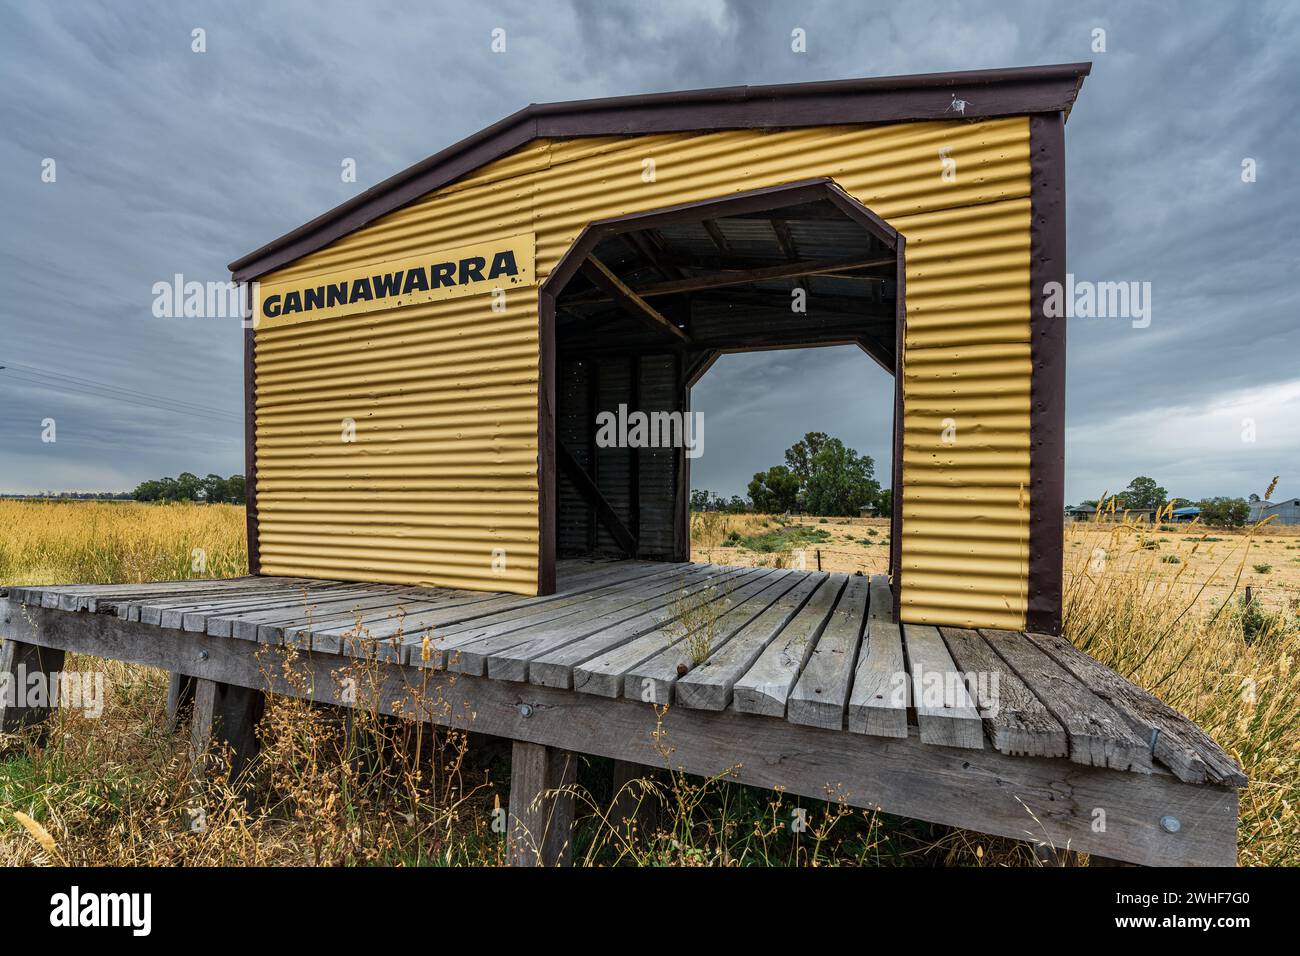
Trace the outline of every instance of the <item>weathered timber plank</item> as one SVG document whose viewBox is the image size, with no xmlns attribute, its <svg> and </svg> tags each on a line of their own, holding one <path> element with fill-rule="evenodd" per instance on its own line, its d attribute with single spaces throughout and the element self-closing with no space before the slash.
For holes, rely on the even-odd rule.
<svg viewBox="0 0 1300 956">
<path fill-rule="evenodd" d="M 172 588 L 162 592 L 152 593 L 144 591 L 121 596 L 113 595 L 97 595 L 88 609 L 96 613 L 115 613 L 119 618 L 139 620 L 139 608 L 143 603 L 192 600 L 211 600 L 279 590 L 289 587 L 299 587 L 311 584 L 336 584 L 340 582 L 312 582 L 305 579 L 295 583 L 282 579 L 260 579 L 236 579 L 218 582 L 212 586 L 193 589 Z"/>
<path fill-rule="evenodd" d="M 662 689 L 667 697 L 667 679 L 675 674 L 677 663 L 674 659 L 670 674 L 662 657 L 670 652 L 675 659 L 682 650 L 674 647 L 685 639 L 676 623 L 676 609 L 670 606 L 660 612 L 660 624 L 655 629 L 575 666 L 573 670 L 573 688 L 584 693 L 615 697 L 623 694 L 625 676 L 639 665 L 658 655 L 665 668 L 652 679 L 653 694 L 657 695 Z M 717 616 L 719 633 L 724 632 L 723 620 L 729 613 L 791 573 L 785 570 L 762 573 L 750 577 L 734 589 L 700 600 L 707 601 L 708 613 Z M 654 697 L 639 684 L 630 685 L 634 699 L 650 702 L 668 703 L 665 699 Z"/>
<path fill-rule="evenodd" d="M 679 595 L 684 598 L 711 587 L 724 594 L 765 573 L 759 569 L 733 568 L 724 570 L 704 580 L 696 579 L 664 601 L 663 595 L 643 602 L 638 606 L 586 621 L 580 629 L 544 631 L 533 636 L 529 643 L 495 655 L 489 661 L 488 676 L 503 678 L 524 673 L 522 665 L 526 664 L 528 682 L 542 686 L 569 688 L 573 686 L 573 670 L 576 665 L 656 630 L 671 616 L 666 609 Z"/>
<path fill-rule="evenodd" d="M 633 578 L 626 578 L 542 604 L 507 609 L 488 616 L 438 629 L 428 662 L 418 661 L 415 649 L 409 655 L 409 662 L 436 667 L 450 666 L 459 672 L 482 674 L 485 658 L 492 652 L 527 640 L 527 634 L 518 636 L 527 629 L 553 623 L 562 627 L 624 605 L 666 589 L 696 573 L 692 566 L 684 563 L 674 565 L 668 570 Z"/>
<path fill-rule="evenodd" d="M 691 649 L 690 644 L 699 632 L 688 635 L 682 633 L 680 624 L 672 628 L 673 641 L 670 646 L 628 669 L 623 675 L 623 693 L 630 699 L 663 705 L 674 702 L 676 683 L 680 676 L 703 663 L 691 659 L 696 652 L 711 656 L 728 646 L 736 635 L 804 579 L 802 572 L 785 571 L 769 576 L 767 585 L 717 617 L 714 633 L 707 648 Z"/>
<path fill-rule="evenodd" d="M 201 578 L 188 581 L 176 581 L 171 585 L 93 585 L 84 592 L 75 593 L 57 592 L 55 601 L 49 602 L 42 600 L 43 605 L 57 604 L 61 610 L 85 610 L 95 614 L 102 614 L 114 609 L 122 602 L 134 598 L 163 598 L 186 594 L 223 594 L 236 593 L 274 586 L 258 578 Z"/>
<path fill-rule="evenodd" d="M 184 630 L 207 631 L 209 622 L 217 618 L 231 620 L 247 616 L 280 613 L 292 613 L 292 609 L 308 605 L 316 605 L 332 602 L 377 599 L 422 590 L 414 587 L 394 585 L 358 584 L 334 589 L 310 589 L 302 588 L 272 596 L 242 606 L 231 602 L 223 602 L 218 606 L 207 606 L 183 613 L 179 626 Z"/>
<path fill-rule="evenodd" d="M 1023 633 L 994 630 L 980 630 L 988 643 L 1015 672 L 1067 731 L 1070 760 L 1084 765 L 1149 772 L 1152 767 L 1148 744 L 1135 735 L 1122 715 L 1092 692 L 1072 674 L 1030 641 Z"/>
<path fill-rule="evenodd" d="M 342 621 L 353 612 L 393 606 L 420 599 L 430 589 L 411 587 L 402 587 L 381 590 L 373 589 L 339 596 L 313 595 L 304 601 L 253 609 L 237 609 L 204 615 L 202 628 L 190 626 L 190 615 L 186 615 L 184 629 L 235 637 L 244 640 L 257 641 L 264 626 L 268 631 L 264 643 L 280 643 L 284 628 L 296 624 L 317 624 L 335 620 Z"/>
<path fill-rule="evenodd" d="M 458 605 L 406 613 L 391 614 L 378 621 L 367 622 L 364 626 L 367 638 L 362 641 L 355 623 L 323 627 L 314 624 L 310 631 L 292 635 L 300 643 L 309 637 L 312 650 L 327 653 L 341 653 L 351 650 L 364 654 L 368 651 L 384 659 L 395 659 L 404 645 L 419 644 L 426 631 L 436 638 L 433 629 L 483 617 L 503 610 L 541 605 L 571 595 L 577 590 L 598 586 L 605 578 L 605 569 L 600 569 L 596 574 L 586 576 L 563 593 L 531 597 L 509 594 L 484 594 L 485 599 Z M 616 576 L 622 569 L 611 569 Z"/>
<path fill-rule="evenodd" d="M 35 606 L 102 613 L 114 612 L 123 601 L 154 596 L 161 598 L 183 594 L 215 594 L 242 591 L 247 589 L 268 586 L 256 578 L 239 578 L 235 579 L 193 579 L 189 581 L 167 582 L 155 585 L 80 585 L 55 588 L 21 588 L 12 590 L 27 594 L 25 603 Z"/>
<path fill-rule="evenodd" d="M 181 728 L 187 715 L 192 715 L 192 709 L 195 693 L 196 682 L 194 678 L 184 674 L 174 672 L 170 674 L 166 706 L 166 714 L 169 728 L 173 733 Z"/>
<path fill-rule="evenodd" d="M 622 760 L 613 760 L 612 785 L 613 798 L 605 818 L 622 840 L 632 841 L 637 833 L 642 838 L 653 834 L 658 826 L 662 808 L 660 799 L 654 788 L 663 786 L 665 772 L 663 768 L 657 768 Z"/>
<path fill-rule="evenodd" d="M 500 679 L 526 680 L 526 662 L 531 653 L 532 640 L 541 629 L 553 634 L 557 628 L 568 636 L 587 629 L 589 621 L 633 607 L 652 606 L 653 599 L 668 595 L 707 574 L 707 569 L 693 570 L 685 567 L 679 575 L 656 575 L 650 584 L 635 581 L 620 590 L 577 605 L 562 608 L 558 614 L 548 612 L 555 604 L 546 605 L 547 610 L 490 629 L 485 633 L 477 627 L 479 622 L 470 622 L 461 633 L 442 632 L 438 639 L 435 666 L 441 663 L 457 672 L 483 675 L 490 659 L 498 662 L 494 676 Z M 513 649 L 526 644 L 530 645 L 522 657 L 511 655 Z M 503 664 L 506 660 L 518 661 L 514 668 Z"/>
<path fill-rule="evenodd" d="M 831 575 L 795 617 L 763 651 L 755 662 L 732 686 L 732 708 L 739 712 L 784 718 L 788 696 L 823 630 L 848 579 L 848 575 L 838 573 Z"/>
<path fill-rule="evenodd" d="M 676 681 L 673 694 L 678 703 L 685 706 L 711 710 L 723 710 L 731 703 L 731 687 L 748 670 L 766 648 L 794 618 L 819 587 L 831 587 L 830 575 L 810 574 L 799 579 L 791 589 L 781 596 L 767 609 L 739 630 L 721 649 L 711 653 L 703 663 L 691 669 Z"/>
<path fill-rule="evenodd" d="M 314 591 L 335 591 L 356 585 L 346 585 L 339 582 L 318 582 L 314 587 L 308 584 L 296 585 L 279 584 L 256 587 L 235 588 L 201 593 L 182 594 L 178 593 L 159 597 L 136 597 L 115 605 L 115 611 L 119 617 L 150 624 L 160 624 L 164 613 L 175 609 L 186 610 L 208 607 L 237 606 L 265 601 L 281 600 L 293 595 L 299 595 L 308 588 Z M 169 623 L 165 626 L 179 626 L 179 616 L 176 624 Z"/>
<path fill-rule="evenodd" d="M 0 733 L 10 734 L 31 726 L 43 725 L 58 704 L 51 691 L 55 686 L 54 677 L 63 669 L 65 654 L 63 649 L 22 642 L 10 636 L 8 630 L 0 630 Z M 32 681 L 38 677 L 43 681 L 46 696 L 44 703 L 36 702 L 29 696 L 33 689 Z M 40 731 L 40 743 L 44 743 L 46 731 L 43 727 Z"/>
<path fill-rule="evenodd" d="M 507 859 L 511 866 L 568 866 L 571 860 L 574 795 L 578 757 L 574 753 L 525 741 L 513 741 L 509 798 Z"/>
<path fill-rule="evenodd" d="M 336 610 L 323 615 L 301 613 L 286 621 L 258 624 L 255 630 L 234 622 L 231 633 L 236 636 L 254 634 L 259 643 L 292 644 L 328 653 L 351 653 L 354 645 L 364 643 L 363 638 L 375 645 L 386 647 L 408 636 L 407 624 L 420 615 L 449 614 L 461 617 L 470 616 L 488 602 L 500 602 L 503 598 L 493 592 L 454 591 L 437 594 L 433 597 L 408 596 L 363 609 L 359 619 L 357 609 Z"/>
<path fill-rule="evenodd" d="M 892 595 L 887 575 L 873 575 L 871 581 L 867 625 L 848 703 L 848 727 L 850 731 L 877 736 L 905 738 L 908 734 L 907 711 L 908 681 L 900 628 L 892 618 Z"/>
<path fill-rule="evenodd" d="M 98 595 L 113 596 L 136 593 L 145 594 L 164 592 L 173 589 L 195 585 L 201 588 L 253 582 L 259 579 L 252 576 L 232 579 L 195 579 L 171 582 L 113 584 L 105 583 L 93 583 L 54 585 L 14 585 L 7 588 L 9 599 L 17 603 L 70 610 L 94 610 L 90 603 Z"/>
<path fill-rule="evenodd" d="M 202 773 L 208 766 L 213 745 L 223 743 L 229 745 L 230 759 L 229 773 L 231 782 L 238 780 L 258 751 L 260 745 L 254 730 L 264 711 L 264 695 L 260 690 L 198 677 L 195 687 L 191 727 L 191 762 L 196 771 Z"/>
<path fill-rule="evenodd" d="M 1068 756 L 1068 739 L 1064 728 L 1016 674 L 1002 660 L 975 630 L 941 627 L 940 632 L 958 668 L 967 676 L 967 686 L 983 719 L 986 732 L 995 747 L 1003 753 L 1048 757 Z"/>
<path fill-rule="evenodd" d="M 1154 757 L 1184 781 L 1198 784 L 1208 782 L 1231 787 L 1245 787 L 1249 781 L 1240 766 L 1197 725 L 1147 691 L 1133 684 L 1060 637 L 1030 633 L 1028 639 L 1068 670 L 1094 693 L 1106 701 L 1126 718 L 1140 738 L 1154 742 Z"/>
<path fill-rule="evenodd" d="M 983 732 L 982 721 L 966 688 L 962 677 L 935 627 L 926 625 L 903 624 L 902 631 L 910 668 L 909 688 L 923 742 L 943 746 L 976 749 L 983 748 Z"/>
<path fill-rule="evenodd" d="M 363 621 L 359 629 L 354 615 L 344 616 L 339 622 L 285 627 L 282 642 L 305 646 L 322 653 L 343 654 L 348 647 L 362 645 L 362 630 L 371 646 L 390 641 L 400 646 L 401 642 L 439 625 L 471 619 L 515 604 L 523 599 L 516 595 L 496 596 L 486 593 L 483 600 L 459 601 L 448 604 L 439 602 L 409 610 L 403 607 L 385 609 L 379 615 Z"/>
<path fill-rule="evenodd" d="M 476 656 L 485 661 L 487 674 L 495 679 L 521 681 L 529 680 L 529 668 L 535 659 L 549 655 L 558 655 L 588 639 L 610 642 L 628 639 L 654 626 L 663 614 L 661 610 L 682 595 L 696 592 L 738 575 L 741 569 L 686 564 L 682 573 L 654 578 L 650 584 L 641 585 L 613 600 L 602 601 L 599 606 L 584 607 L 559 619 L 540 621 L 512 634 L 480 640 L 456 651 L 461 660 L 471 663 Z M 552 665 L 562 669 L 566 687 L 570 666 L 555 660 Z"/>
<path fill-rule="evenodd" d="M 140 616 L 141 623 L 157 623 L 161 626 L 200 631 L 205 630 L 207 615 L 219 613 L 237 613 L 241 610 L 254 610 L 273 606 L 284 601 L 300 603 L 343 595 L 359 596 L 372 590 L 374 585 L 352 586 L 329 585 L 325 587 L 280 591 L 235 599 L 189 604 L 176 604 L 156 608 L 160 612 L 156 622 L 153 618 L 152 602 L 141 607 Z M 184 628 L 184 619 L 190 617 L 196 626 Z"/>
<path fill-rule="evenodd" d="M 787 701 L 787 719 L 795 723 L 838 730 L 843 727 L 858 647 L 864 630 L 870 591 L 870 579 L 864 576 L 854 576 L 849 579 L 828 622 L 811 653 Z"/>
<path fill-rule="evenodd" d="M 441 725 L 654 766 L 668 763 L 677 770 L 707 776 L 729 771 L 738 782 L 823 799 L 831 792 L 843 794 L 848 804 L 1013 838 L 1041 840 L 1078 851 L 1146 865 L 1233 865 L 1236 851 L 1237 795 L 1235 789 L 1184 783 L 1160 768 L 1150 774 L 1129 774 L 1052 759 L 1004 756 L 991 748 L 978 751 L 927 746 L 914 734 L 903 740 L 848 734 L 736 713 L 670 708 L 661 719 L 637 702 L 576 695 L 564 690 L 419 669 L 382 662 L 374 666 L 380 686 L 374 696 L 381 712 L 428 720 Z M 0 599 L 0 636 L 197 676 L 337 704 L 342 692 L 334 676 L 337 660 L 302 654 L 294 663 L 304 673 L 290 681 L 278 667 L 267 668 L 247 642 L 176 630 L 168 631 L 101 615 L 80 615 L 50 610 L 12 608 Z M 1107 831 L 1094 833 L 1092 809 L 1107 808 Z M 1178 833 L 1164 832 L 1157 822 L 1166 814 L 1180 819 Z"/>
</svg>

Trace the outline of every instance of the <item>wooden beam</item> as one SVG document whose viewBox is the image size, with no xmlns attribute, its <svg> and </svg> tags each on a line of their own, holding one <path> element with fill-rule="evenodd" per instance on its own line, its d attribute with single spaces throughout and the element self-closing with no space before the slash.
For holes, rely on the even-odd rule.
<svg viewBox="0 0 1300 956">
<path fill-rule="evenodd" d="M 624 309 L 638 318 L 655 330 L 672 334 L 684 341 L 690 341 L 690 337 L 630 288 L 600 261 L 592 256 L 588 256 L 581 267 L 584 274 Z"/>
<path fill-rule="evenodd" d="M 600 360 L 590 358 L 585 360 L 588 368 L 587 420 L 588 436 L 588 461 L 589 475 L 593 484 L 598 487 L 599 479 L 599 461 L 595 422 L 599 410 L 600 394 Z M 597 551 L 599 521 L 595 508 L 588 508 L 587 535 L 588 553 L 593 554 Z"/>
<path fill-rule="evenodd" d="M 769 221 L 774 234 L 788 261 L 798 261 L 799 257 L 788 223 L 783 219 L 774 217 Z"/>
<path fill-rule="evenodd" d="M 556 445 L 559 464 L 579 492 L 592 508 L 623 551 L 633 557 L 637 554 L 638 546 L 635 538 L 622 522 L 613 508 L 587 473 L 563 443 L 557 440 Z"/>
<path fill-rule="evenodd" d="M 607 818 L 609 825 L 621 836 L 632 842 L 634 830 L 643 839 L 653 835 L 658 823 L 662 807 L 659 798 L 652 788 L 664 785 L 666 774 L 663 769 L 626 761 L 615 760 L 612 775 L 612 788 L 613 794 Z"/>
<path fill-rule="evenodd" d="M 234 684 L 199 678 L 195 686 L 191 732 L 192 767 L 201 775 L 210 763 L 210 751 L 215 743 L 229 744 L 231 757 L 230 778 L 232 782 L 239 778 L 258 751 L 260 746 L 254 730 L 264 711 L 264 696 L 260 690 Z"/>
<path fill-rule="evenodd" d="M 879 343 L 867 336 L 860 336 L 856 341 L 857 346 L 884 370 L 892 376 L 895 372 L 894 356 L 884 349 Z"/>
<path fill-rule="evenodd" d="M 643 234 L 637 232 L 623 233 L 623 238 L 661 274 L 666 280 L 677 280 L 685 277 L 680 268 L 667 262 L 653 243 Z"/>
<path fill-rule="evenodd" d="M 692 353 L 684 363 L 684 381 L 687 388 L 693 387 L 713 365 L 721 354 L 719 350 L 707 350 L 702 352 Z"/>
<path fill-rule="evenodd" d="M 574 813 L 574 789 L 578 757 L 575 753 L 516 739 L 513 743 L 507 834 L 507 859 L 512 866 L 568 866 L 572 856 L 572 828 Z"/>
<path fill-rule="evenodd" d="M 701 224 L 705 231 L 718 249 L 724 254 L 731 254 L 732 248 L 722 232 L 716 221 L 709 219 L 703 219 Z"/>
<path fill-rule="evenodd" d="M 191 713 L 195 692 L 195 678 L 174 671 L 170 676 L 166 706 L 166 714 L 169 729 L 173 732 L 181 729 L 187 716 Z"/>
<path fill-rule="evenodd" d="M 11 734 L 31 726 L 41 726 L 37 743 L 44 744 L 46 732 L 45 723 L 57 705 L 57 676 L 63 667 L 65 654 L 64 650 L 24 643 L 13 639 L 5 629 L 0 635 L 4 642 L 0 644 L 0 733 Z M 45 703 L 33 703 L 30 699 L 34 678 L 44 682 Z"/>
<path fill-rule="evenodd" d="M 808 290 L 806 300 L 807 316 L 815 317 L 822 313 L 851 316 L 883 325 L 887 324 L 892 331 L 894 320 L 894 309 L 892 305 L 886 307 L 865 297 L 818 293 Z M 703 291 L 693 295 L 692 302 L 697 305 L 750 305 L 789 312 L 791 299 L 790 290 L 738 290 L 733 288 L 725 291 Z"/>
<path fill-rule="evenodd" d="M 381 712 L 532 743 L 655 766 L 664 763 L 660 750 L 669 746 L 673 768 L 706 777 L 729 772 L 737 782 L 826 800 L 827 791 L 842 793 L 847 804 L 1023 840 L 1029 839 L 1138 864 L 1231 866 L 1235 864 L 1238 796 L 1233 788 L 1183 783 L 1169 772 L 1131 773 L 1054 759 L 1009 756 L 992 749 L 970 750 L 924 745 L 913 730 L 906 739 L 872 737 L 734 713 L 674 707 L 660 717 L 649 704 L 586 695 L 579 703 L 571 691 L 379 662 L 374 667 L 378 688 L 373 697 Z M 286 675 L 280 665 L 268 666 L 249 642 L 131 622 L 108 615 L 13 607 L 0 597 L 0 635 L 26 643 L 169 670 L 185 670 L 207 679 L 338 704 L 343 690 L 336 675 L 342 659 L 326 654 L 299 655 L 292 664 L 303 673 Z M 1092 808 L 1106 808 L 1106 828 L 1097 831 Z M 1175 833 L 1161 826 L 1164 816 L 1180 821 Z"/>
<path fill-rule="evenodd" d="M 793 262 L 742 270 L 721 271 L 710 275 L 675 281 L 652 284 L 636 290 L 634 294 L 642 298 L 664 295 L 678 294 L 745 284 L 761 281 L 770 281 L 814 275 L 837 274 L 868 268 L 894 265 L 896 259 L 890 258 L 860 258 Z"/>
</svg>

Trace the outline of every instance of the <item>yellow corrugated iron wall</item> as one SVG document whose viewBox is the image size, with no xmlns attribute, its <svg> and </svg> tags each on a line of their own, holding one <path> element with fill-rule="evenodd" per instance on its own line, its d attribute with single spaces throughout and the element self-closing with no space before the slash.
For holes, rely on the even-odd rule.
<svg viewBox="0 0 1300 956">
<path fill-rule="evenodd" d="M 904 620 L 1008 628 L 1023 627 L 1027 571 L 1029 415 L 1029 132 L 1026 118 L 988 121 L 589 138 L 533 143 L 267 277 L 265 283 L 305 277 L 533 231 L 537 282 L 542 282 L 588 221 L 826 175 L 906 235 L 907 242 L 902 609 Z M 484 303 L 459 299 L 257 331 L 259 499 L 263 572 L 366 578 L 529 591 L 535 586 L 537 553 L 537 324 L 535 288 L 511 290 L 507 313 L 488 318 Z M 360 405 L 371 415 L 354 448 L 338 449 L 338 416 Z M 496 548 L 505 548 L 507 571 L 491 566 Z M 955 176 L 944 177 L 945 157 L 955 163 Z"/>
</svg>

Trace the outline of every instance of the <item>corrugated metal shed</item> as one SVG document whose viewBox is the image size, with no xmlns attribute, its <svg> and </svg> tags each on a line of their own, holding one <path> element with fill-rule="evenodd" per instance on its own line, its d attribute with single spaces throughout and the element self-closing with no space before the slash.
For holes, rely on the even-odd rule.
<svg viewBox="0 0 1300 956">
<path fill-rule="evenodd" d="M 1051 475 L 1036 486 L 1030 472 L 1035 388 L 1033 261 L 1035 191 L 1030 112 L 1009 102 L 990 116 L 873 125 L 809 123 L 778 129 L 753 121 L 740 128 L 524 139 L 509 151 L 334 237 L 350 216 L 375 208 L 373 196 L 232 265 L 238 276 L 259 276 L 265 290 L 305 289 L 342 276 L 363 276 L 480 247 L 488 259 L 504 240 L 526 244 L 530 268 L 517 283 L 471 284 L 435 299 L 400 294 L 318 318 L 307 312 L 269 318 L 254 332 L 256 543 L 263 572 L 530 591 L 545 586 L 550 548 L 617 550 L 617 542 L 582 510 L 582 497 L 565 477 L 548 476 L 548 331 L 537 292 L 589 224 L 822 177 L 906 238 L 902 419 L 901 613 L 904 620 L 1021 629 L 1032 601 L 1031 510 L 1052 510 L 1059 531 L 1063 504 Z M 667 408 L 682 407 L 683 378 L 672 355 L 566 357 L 562 316 L 553 425 L 618 515 L 646 532 L 641 546 L 647 555 L 671 553 L 679 465 L 671 454 L 640 451 L 635 481 L 626 455 L 592 447 L 583 434 L 592 400 L 607 409 L 629 398 Z M 721 251 L 757 267 L 780 256 L 767 222 L 729 217 L 712 233 L 697 221 L 660 229 L 666 251 L 702 262 Z M 802 256 L 815 260 L 873 248 L 870 237 L 848 220 L 806 221 L 794 213 L 789 235 Z M 805 278 L 810 294 L 884 310 L 902 290 L 894 280 L 858 281 L 854 274 Z M 720 289 L 689 309 L 691 329 L 707 338 L 711 321 L 727 327 L 742 290 Z M 1074 67 L 1074 87 L 1043 94 L 1042 111 L 1061 119 L 1086 68 Z M 660 280 L 642 261 L 618 277 L 636 289 Z M 788 295 L 789 279 L 749 284 L 753 296 Z M 412 190 L 435 174 L 432 166 L 388 191 Z M 651 346 L 630 329 L 617 340 L 626 348 Z M 988 80 L 985 103 L 1000 102 L 1002 80 Z M 266 272 L 261 267 L 300 249 L 309 250 Z M 347 418 L 355 422 L 355 442 L 340 441 Z M 554 500 L 559 522 L 549 531 L 544 517 Z M 1059 71 L 1032 82 L 1064 84 Z M 764 306 L 744 307 L 761 326 Z M 966 88 L 955 80 L 929 96 Z M 708 274 L 708 266 L 682 271 L 687 278 Z"/>
</svg>

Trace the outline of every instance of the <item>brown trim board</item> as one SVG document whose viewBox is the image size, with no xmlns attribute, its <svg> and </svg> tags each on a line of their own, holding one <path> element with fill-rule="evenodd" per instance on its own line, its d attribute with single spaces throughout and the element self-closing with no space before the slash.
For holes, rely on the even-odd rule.
<svg viewBox="0 0 1300 956">
<path fill-rule="evenodd" d="M 633 136 L 653 133 L 964 119 L 968 120 L 1049 112 L 1067 115 L 1092 64 L 1082 63 L 748 87 L 744 86 L 531 105 L 410 167 L 230 264 L 238 280 L 253 279 L 306 255 L 508 153 L 535 138 L 616 135 Z"/>
<path fill-rule="evenodd" d="M 244 408 L 246 529 L 249 574 L 260 575 L 259 517 L 257 499 L 256 420 L 256 386 L 255 329 L 251 324 L 243 329 L 244 349 Z M 250 299 L 254 311 L 258 305 Z"/>
<path fill-rule="evenodd" d="M 557 460 L 557 381 L 555 328 L 556 316 L 555 295 L 547 291 L 544 285 L 539 293 L 538 470 L 538 504 L 539 538 L 537 594 L 546 595 L 555 593 L 558 513 Z"/>
<path fill-rule="evenodd" d="M 1031 346 L 1030 481 L 1029 551 L 1026 630 L 1057 635 L 1061 633 L 1064 494 L 1066 346 L 1065 320 L 1045 315 L 1045 284 L 1054 281 L 1064 283 L 1066 266 L 1066 217 L 1064 115 L 1054 113 L 1030 116 L 1031 210 L 1030 254 Z"/>
<path fill-rule="evenodd" d="M 905 237 L 899 234 L 897 247 L 896 312 L 895 328 L 893 449 L 891 477 L 890 564 L 889 570 L 892 599 L 892 619 L 896 622 L 900 621 L 902 586 L 902 539 L 904 424 L 904 391 L 906 324 L 906 292 Z"/>
</svg>

